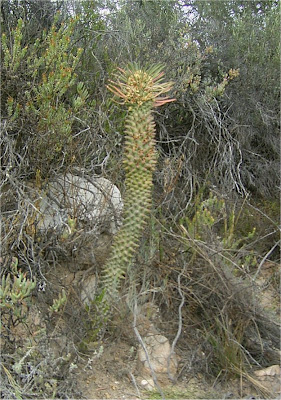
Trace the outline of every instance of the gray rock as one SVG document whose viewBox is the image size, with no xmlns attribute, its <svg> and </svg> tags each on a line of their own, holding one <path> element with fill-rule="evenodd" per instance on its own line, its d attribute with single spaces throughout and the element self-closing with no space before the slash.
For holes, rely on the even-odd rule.
<svg viewBox="0 0 281 400">
<path fill-rule="evenodd" d="M 46 194 L 42 196 L 38 208 L 40 214 L 37 227 L 41 230 L 48 230 L 51 228 L 57 230 L 69 226 L 69 218 L 75 220 L 79 223 L 84 223 L 89 225 L 93 232 L 99 233 L 104 231 L 115 234 L 120 225 L 123 204 L 120 192 L 118 188 L 108 180 L 102 177 L 93 177 L 92 179 L 78 176 L 69 173 L 64 176 L 60 175 L 55 179 L 49 182 L 48 188 Z"/>
<path fill-rule="evenodd" d="M 94 275 L 88 275 L 81 283 L 81 292 L 80 296 L 81 300 L 84 304 L 85 305 L 90 305 L 93 300 L 94 300 L 96 295 L 97 283 L 96 276 Z"/>
<path fill-rule="evenodd" d="M 160 334 L 153 334 L 143 338 L 147 351 L 149 357 L 150 367 L 145 353 L 145 352 L 141 345 L 139 346 L 138 353 L 138 357 L 139 371 L 142 376 L 146 377 L 150 377 L 151 373 L 150 366 L 152 367 L 154 371 L 158 378 L 162 376 L 168 378 L 168 375 L 175 378 L 178 364 L 176 355 L 172 354 L 170 359 L 169 372 L 168 369 L 168 362 L 170 355 L 171 351 L 171 347 L 168 339 L 164 336 Z"/>
</svg>

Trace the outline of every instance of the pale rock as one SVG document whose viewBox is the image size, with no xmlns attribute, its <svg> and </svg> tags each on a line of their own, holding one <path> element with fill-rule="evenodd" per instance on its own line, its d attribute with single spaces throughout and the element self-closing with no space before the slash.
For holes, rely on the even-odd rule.
<svg viewBox="0 0 281 400">
<path fill-rule="evenodd" d="M 149 358 L 150 366 L 147 360 L 145 352 L 141 345 L 139 346 L 138 353 L 138 357 L 139 371 L 144 377 L 151 376 L 151 372 L 150 367 L 151 366 L 155 373 L 157 377 L 162 376 L 170 377 L 175 378 L 177 370 L 177 358 L 175 354 L 170 355 L 171 353 L 171 347 L 168 339 L 164 336 L 160 334 L 153 334 L 143 338 L 144 343 L 146 347 Z M 168 370 L 168 362 L 170 356 L 170 360 L 169 371 Z"/>
<path fill-rule="evenodd" d="M 281 390 L 281 370 L 280 365 L 272 365 L 264 369 L 258 370 L 254 372 L 255 377 L 259 382 L 264 387 L 269 391 L 274 398 L 280 398 Z"/>
<path fill-rule="evenodd" d="M 273 365 L 264 369 L 255 371 L 254 374 L 259 377 L 270 376 L 276 376 L 274 375 L 280 376 L 281 372 L 280 367 L 279 365 Z"/>
<path fill-rule="evenodd" d="M 93 300 L 95 299 L 96 293 L 97 284 L 96 277 L 95 275 L 89 275 L 89 276 L 81 282 L 81 292 L 80 296 L 81 300 L 84 304 L 85 305 L 90 305 Z"/>
<path fill-rule="evenodd" d="M 141 382 L 141 386 L 146 390 L 151 391 L 155 389 L 155 387 L 154 382 L 152 378 L 147 378 L 149 379 L 143 379 Z"/>
<path fill-rule="evenodd" d="M 123 204 L 120 192 L 118 188 L 108 180 L 102 177 L 87 178 L 67 173 L 65 176 L 61 175 L 49 182 L 46 194 L 42 196 L 38 209 L 40 214 L 37 227 L 42 230 L 66 228 L 68 227 L 68 218 L 74 219 L 80 223 L 83 222 L 89 224 L 94 232 L 108 231 L 110 233 L 115 234 L 120 225 L 121 215 Z"/>
</svg>

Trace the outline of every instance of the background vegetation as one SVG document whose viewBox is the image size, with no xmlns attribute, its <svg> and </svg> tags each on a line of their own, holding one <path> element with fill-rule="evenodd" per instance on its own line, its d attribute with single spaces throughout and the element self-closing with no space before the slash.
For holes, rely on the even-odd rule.
<svg viewBox="0 0 281 400">
<path fill-rule="evenodd" d="M 2 0 L 1 5 L 2 48 L 1 53 L 1 135 L 2 279 L 1 300 L 4 346 L 2 365 L 4 398 L 29 398 L 39 393 L 43 398 L 73 396 L 76 389 L 63 378 L 71 376 L 74 363 L 87 348 L 90 332 L 99 332 L 98 303 L 91 309 L 68 317 L 75 350 L 82 344 L 82 349 L 59 357 L 47 353 L 48 331 L 33 339 L 32 346 L 17 341 L 13 335 L 13 327 L 26 323 L 32 292 L 39 292 L 38 284 L 44 285 L 46 275 L 62 262 L 71 262 L 70 243 L 82 248 L 84 241 L 74 235 L 68 241 L 55 234 L 43 234 L 36 229 L 35 214 L 39 193 L 43 192 L 49 179 L 61 173 L 82 171 L 90 176 L 101 175 L 111 180 L 124 192 L 124 172 L 122 168 L 123 133 L 126 110 L 114 103 L 106 85 L 116 69 L 134 61 L 143 66 L 158 63 L 164 64 L 166 79 L 175 82 L 171 95 L 178 100 L 155 111 L 157 137 L 158 163 L 154 177 L 153 210 L 149 226 L 144 233 L 139 254 L 124 283 L 123 293 L 129 294 L 129 305 L 144 298 L 148 292 L 170 323 L 161 327 L 171 338 L 177 332 L 180 314 L 183 326 L 178 346 L 183 358 L 187 357 L 183 327 L 196 327 L 196 335 L 207 356 L 207 363 L 197 361 L 193 367 L 204 371 L 208 376 L 224 378 L 230 374 L 244 374 L 254 365 L 265 366 L 274 363 L 279 333 L 269 314 L 259 310 L 251 294 L 265 262 L 269 260 L 275 263 L 279 261 L 279 205 L 280 53 L 280 3 L 276 0 L 251 1 L 237 0 L 220 1 L 174 0 L 167 1 L 129 0 L 66 1 Z M 49 284 L 48 295 L 40 300 L 48 319 L 48 327 L 57 326 L 56 312 L 70 313 L 71 301 Z M 279 282 L 278 273 L 273 272 L 268 279 L 278 294 Z M 84 315 L 86 321 L 78 331 L 73 328 Z M 114 326 L 102 333 L 112 338 Z"/>
</svg>

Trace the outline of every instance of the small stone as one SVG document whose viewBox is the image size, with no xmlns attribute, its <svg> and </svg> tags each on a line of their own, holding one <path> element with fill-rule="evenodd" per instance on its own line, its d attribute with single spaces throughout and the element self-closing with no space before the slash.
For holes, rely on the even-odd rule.
<svg viewBox="0 0 281 400">
<path fill-rule="evenodd" d="M 150 391 L 154 389 L 154 384 L 153 379 L 143 379 L 141 382 L 141 384 L 144 388 L 145 389 Z"/>
<path fill-rule="evenodd" d="M 175 377 L 177 370 L 177 358 L 175 354 L 170 355 L 171 351 L 171 347 L 169 341 L 165 336 L 158 334 L 145 337 L 144 340 L 149 358 L 150 366 L 147 361 L 145 352 L 141 346 L 139 346 L 138 353 L 138 358 L 140 369 L 140 373 L 146 376 L 151 374 L 150 365 L 156 374 L 167 374 L 173 378 Z M 168 370 L 168 366 L 169 357 L 170 357 L 169 372 Z"/>
<path fill-rule="evenodd" d="M 81 284 L 81 301 L 86 305 L 90 305 L 91 302 L 95 299 L 96 293 L 97 284 L 95 275 L 89 275 Z"/>
</svg>

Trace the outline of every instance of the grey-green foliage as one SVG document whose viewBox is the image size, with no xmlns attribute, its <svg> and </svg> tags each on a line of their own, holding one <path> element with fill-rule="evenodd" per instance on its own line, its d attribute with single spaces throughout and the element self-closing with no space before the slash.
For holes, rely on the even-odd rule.
<svg viewBox="0 0 281 400">
<path fill-rule="evenodd" d="M 60 25 L 58 24 L 59 14 L 48 32 L 44 31 L 41 37 L 25 46 L 23 41 L 25 26 L 23 19 L 19 19 L 16 28 L 9 33 L 2 32 L 2 53 L 3 57 L 2 80 L 2 86 L 4 95 L 2 99 L 2 114 L 6 119 L 8 129 L 16 132 L 14 146 L 19 155 L 25 154 L 21 159 L 35 173 L 37 169 L 41 170 L 42 175 L 46 175 L 57 166 L 66 162 L 70 163 L 75 157 L 72 153 L 76 145 L 73 139 L 73 131 L 83 124 L 83 120 L 86 112 L 92 103 L 88 101 L 89 93 L 84 83 L 78 81 L 76 71 L 83 51 L 82 48 L 73 48 L 71 40 L 78 19 L 72 19 Z M 4 160 L 7 165 L 9 160 Z"/>
<path fill-rule="evenodd" d="M 279 163 L 279 133 L 280 51 L 280 2 L 275 0 L 259 1 L 227 0 L 229 1 L 194 1 L 191 6 L 195 17 L 192 29 L 194 38 L 200 43 L 200 47 L 213 46 L 214 50 L 208 62 L 209 63 L 206 73 L 213 77 L 222 67 L 231 68 L 239 68 L 239 77 L 228 90 L 224 108 L 228 109 L 229 125 L 234 129 L 232 134 L 242 150 L 241 154 L 243 159 L 240 170 L 243 183 L 250 191 L 268 196 L 276 195 L 278 189 Z"/>
<path fill-rule="evenodd" d="M 50 312 L 53 313 L 53 312 L 57 313 L 60 311 L 61 311 L 67 300 L 67 296 L 65 291 L 66 290 L 62 289 L 61 294 L 60 292 L 58 298 L 54 299 L 53 302 L 52 306 L 49 307 Z"/>
<path fill-rule="evenodd" d="M 23 318 L 26 314 L 27 310 L 26 306 L 29 302 L 32 290 L 36 287 L 36 279 L 31 279 L 27 278 L 25 273 L 21 272 L 17 267 L 18 261 L 15 257 L 14 259 L 13 264 L 13 274 L 8 273 L 7 275 L 3 275 L 2 277 L 0 289 L 0 307 L 4 313 L 11 310 L 13 314 L 16 318 Z"/>
<path fill-rule="evenodd" d="M 202 201 L 199 197 L 195 202 L 195 211 L 193 216 L 183 218 L 181 226 L 185 236 L 189 238 L 190 250 L 195 254 L 200 246 L 197 247 L 197 243 L 205 243 L 217 256 L 222 257 L 223 261 L 226 265 L 230 262 L 232 264 L 238 266 L 237 272 L 239 268 L 238 264 L 247 269 L 256 265 L 256 258 L 254 252 L 247 250 L 248 244 L 256 235 L 256 227 L 254 226 L 249 230 L 245 231 L 243 235 L 237 232 L 237 227 L 243 209 L 237 210 L 234 205 L 229 211 L 226 200 L 211 193 L 208 198 Z"/>
<path fill-rule="evenodd" d="M 19 19 L 23 19 L 27 27 L 24 32 L 24 39 L 25 43 L 37 37 L 45 29 L 50 28 L 56 13 L 59 9 L 62 10 L 62 5 L 59 0 L 58 1 L 46 0 L 42 1 L 32 0 L 21 0 L 20 5 L 17 0 L 3 0 L 1 3 L 1 30 L 6 33 L 15 28 Z"/>
<path fill-rule="evenodd" d="M 131 1 L 126 0 L 121 2 L 119 7 L 112 13 L 108 15 L 109 25 L 115 34 L 105 37 L 106 41 L 104 47 L 112 59 L 118 64 L 135 61 L 142 65 L 149 63 L 165 62 L 162 56 L 163 50 L 171 45 L 171 41 L 178 36 L 178 29 L 180 25 L 179 12 L 179 8 L 176 1 L 163 1 L 159 2 L 145 1 Z"/>
</svg>

